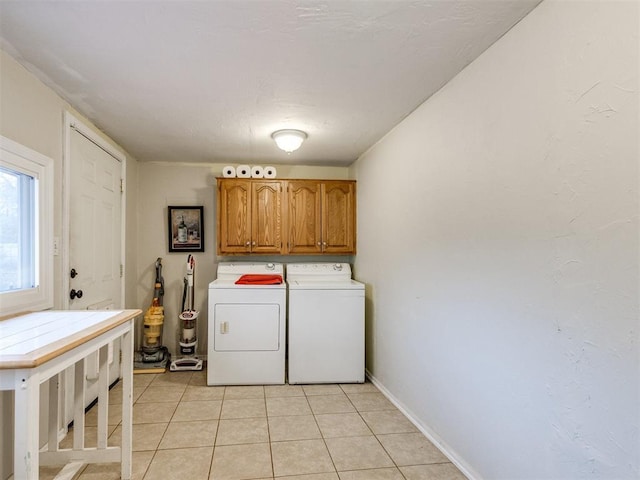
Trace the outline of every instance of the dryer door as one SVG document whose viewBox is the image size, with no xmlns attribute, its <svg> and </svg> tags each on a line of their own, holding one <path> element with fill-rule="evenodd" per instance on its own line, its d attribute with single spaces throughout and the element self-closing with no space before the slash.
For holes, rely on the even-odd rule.
<svg viewBox="0 0 640 480">
<path fill-rule="evenodd" d="M 279 343 L 280 333 L 280 304 L 227 304 L 215 304 L 214 313 L 214 351 L 278 351 L 280 347 Z"/>
</svg>

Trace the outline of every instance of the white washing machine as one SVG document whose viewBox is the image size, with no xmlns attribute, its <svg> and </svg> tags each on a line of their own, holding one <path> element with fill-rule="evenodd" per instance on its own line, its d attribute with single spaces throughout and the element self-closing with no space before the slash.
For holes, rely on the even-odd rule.
<svg viewBox="0 0 640 480">
<path fill-rule="evenodd" d="M 364 284 L 351 279 L 351 269 L 349 263 L 297 263 L 287 265 L 287 282 L 289 291 L 288 306 L 288 383 L 364 383 L 365 370 L 364 331 L 365 324 L 364 313 L 365 290 Z"/>
<path fill-rule="evenodd" d="M 209 284 L 208 317 L 208 350 L 207 381 L 208 385 L 284 384 L 285 380 L 286 319 L 286 284 L 235 284 L 242 275 L 283 275 L 283 265 L 276 263 L 220 263 L 217 270 L 217 279 Z"/>
</svg>

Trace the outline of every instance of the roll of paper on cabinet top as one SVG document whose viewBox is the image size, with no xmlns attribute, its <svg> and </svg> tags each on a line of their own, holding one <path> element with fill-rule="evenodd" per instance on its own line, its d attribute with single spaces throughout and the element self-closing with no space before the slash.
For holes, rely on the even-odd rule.
<svg viewBox="0 0 640 480">
<path fill-rule="evenodd" d="M 241 165 L 236 168 L 236 174 L 238 178 L 250 178 L 251 176 L 251 168 L 247 165 Z"/>
<path fill-rule="evenodd" d="M 265 166 L 264 169 L 264 178 L 267 178 L 272 179 L 276 178 L 276 168 L 273 166 Z"/>
<path fill-rule="evenodd" d="M 223 177 L 226 178 L 235 178 L 236 176 L 236 171 L 235 167 L 231 166 L 225 166 L 223 169 Z"/>
<path fill-rule="evenodd" d="M 263 178 L 264 176 L 264 172 L 262 167 L 260 166 L 253 166 L 251 170 L 251 177 L 254 178 Z"/>
</svg>

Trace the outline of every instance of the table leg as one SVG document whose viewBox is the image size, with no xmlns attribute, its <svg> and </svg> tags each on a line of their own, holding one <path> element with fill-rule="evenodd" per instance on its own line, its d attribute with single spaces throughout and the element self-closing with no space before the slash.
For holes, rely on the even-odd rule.
<svg viewBox="0 0 640 480">
<path fill-rule="evenodd" d="M 129 321 L 130 329 L 121 337 L 122 363 L 123 394 L 122 399 L 122 430 L 121 459 L 121 480 L 130 480 L 132 473 L 132 407 L 133 385 L 133 319 Z"/>
<path fill-rule="evenodd" d="M 81 359 L 75 363 L 74 380 L 74 401 L 73 438 L 73 450 L 82 450 L 85 446 L 85 413 L 84 409 L 85 389 L 85 359 Z"/>
<path fill-rule="evenodd" d="M 60 374 L 55 374 L 49 381 L 49 407 L 48 430 L 48 451 L 59 451 L 58 440 L 58 431 L 60 423 L 59 406 L 59 388 Z"/>
<path fill-rule="evenodd" d="M 99 353 L 98 394 L 98 402 L 97 407 L 98 411 L 97 432 L 97 449 L 107 449 L 108 423 L 108 404 L 109 386 L 108 382 L 109 378 L 108 353 L 109 345 L 107 344 L 100 348 Z"/>
<path fill-rule="evenodd" d="M 14 454 L 14 479 L 37 480 L 39 476 L 39 415 L 33 413 L 39 411 L 39 390 L 40 384 L 38 375 L 24 370 L 17 370 L 15 377 L 15 409 Z"/>
</svg>

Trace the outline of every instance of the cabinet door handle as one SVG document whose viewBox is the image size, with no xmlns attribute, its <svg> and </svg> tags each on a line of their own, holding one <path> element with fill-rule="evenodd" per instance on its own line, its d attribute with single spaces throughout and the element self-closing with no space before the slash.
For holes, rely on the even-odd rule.
<svg viewBox="0 0 640 480">
<path fill-rule="evenodd" d="M 256 246 L 256 242 L 254 240 L 252 243 L 252 246 Z"/>
<path fill-rule="evenodd" d="M 327 246 L 327 242 L 325 241 L 323 242 L 322 243 L 323 247 L 326 247 Z"/>
<path fill-rule="evenodd" d="M 245 243 L 246 246 L 250 246 L 251 242 L 250 241 L 246 241 L 246 245 Z"/>
</svg>

